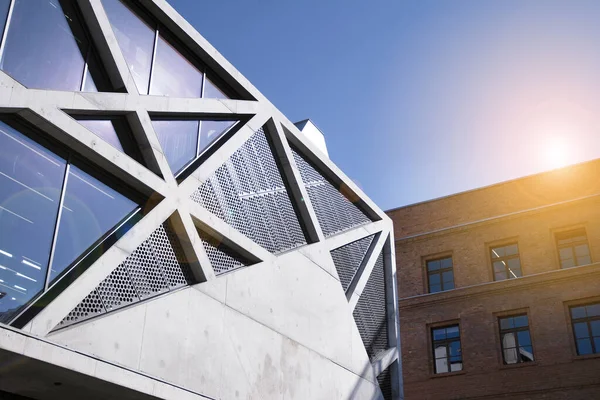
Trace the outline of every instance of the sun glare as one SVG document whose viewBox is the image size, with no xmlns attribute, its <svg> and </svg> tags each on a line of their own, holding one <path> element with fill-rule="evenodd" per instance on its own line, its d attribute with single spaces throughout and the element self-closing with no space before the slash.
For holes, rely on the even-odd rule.
<svg viewBox="0 0 600 400">
<path fill-rule="evenodd" d="M 568 142 L 563 135 L 559 136 L 554 136 L 548 137 L 544 147 L 544 152 L 545 164 L 550 168 L 559 168 L 565 166 L 569 163 L 569 149 Z"/>
</svg>

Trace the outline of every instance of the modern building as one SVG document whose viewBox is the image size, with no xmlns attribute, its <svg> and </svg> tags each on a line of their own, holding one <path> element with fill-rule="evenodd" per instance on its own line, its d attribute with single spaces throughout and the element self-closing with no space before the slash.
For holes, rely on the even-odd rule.
<svg viewBox="0 0 600 400">
<path fill-rule="evenodd" d="M 163 0 L 0 0 L 0 369 L 0 399 L 401 399 L 402 393 L 393 230 L 391 220 L 314 144 Z"/>
<path fill-rule="evenodd" d="M 388 211 L 394 223 L 398 272 L 400 324 L 405 399 L 598 399 L 600 393 L 600 159 Z"/>
</svg>

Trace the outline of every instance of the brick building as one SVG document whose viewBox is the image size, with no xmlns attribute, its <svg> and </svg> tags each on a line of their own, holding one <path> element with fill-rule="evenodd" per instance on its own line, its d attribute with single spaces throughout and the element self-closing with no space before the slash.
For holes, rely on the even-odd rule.
<svg viewBox="0 0 600 400">
<path fill-rule="evenodd" d="M 394 220 L 398 277 L 403 369 L 406 399 L 600 399 L 600 163 L 600 159 L 388 211 L 388 215 Z"/>
</svg>

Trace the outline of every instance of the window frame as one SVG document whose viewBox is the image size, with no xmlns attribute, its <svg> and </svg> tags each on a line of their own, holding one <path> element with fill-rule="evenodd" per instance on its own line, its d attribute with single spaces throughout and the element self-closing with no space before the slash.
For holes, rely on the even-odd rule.
<svg viewBox="0 0 600 400">
<path fill-rule="evenodd" d="M 554 243 L 556 250 L 556 255 L 559 269 L 568 269 L 593 264 L 594 262 L 593 260 L 586 227 L 582 225 L 581 225 L 553 231 L 553 235 Z M 571 267 L 563 267 L 561 261 L 560 250 L 564 248 L 571 248 L 572 250 L 575 262 L 577 262 L 577 257 L 574 248 L 576 245 L 580 245 L 582 244 L 586 244 L 588 251 L 590 262 L 589 264 L 576 264 Z M 582 231 L 585 236 L 585 241 L 575 242 L 577 243 L 570 243 L 566 245 L 559 245 L 560 236 L 565 236 L 570 233 Z M 575 234 L 570 237 L 576 236 Z"/>
<path fill-rule="evenodd" d="M 510 367 L 528 365 L 532 365 L 536 363 L 536 357 L 535 359 L 536 350 L 534 346 L 534 342 L 531 327 L 531 319 L 527 310 L 521 310 L 523 311 L 507 312 L 495 315 L 498 328 L 500 351 L 501 356 L 500 357 L 503 367 Z M 532 352 L 534 357 L 532 361 L 521 361 L 520 357 L 517 358 L 517 362 L 512 364 L 507 363 L 505 357 L 503 339 L 503 334 L 510 333 L 515 333 L 515 347 L 518 352 L 519 344 L 517 332 L 528 331 L 531 343 Z M 519 317 L 522 316 L 527 316 L 527 326 L 523 327 L 502 329 L 501 321 L 502 319 Z"/>
<path fill-rule="evenodd" d="M 496 282 L 500 282 L 512 279 L 520 278 L 524 276 L 523 267 L 521 259 L 520 249 L 518 244 L 518 240 L 514 238 L 495 243 L 488 244 L 488 255 L 490 264 L 492 281 Z M 507 261 L 518 257 L 521 271 L 521 276 L 509 278 L 508 264 L 504 261 Z M 517 247 L 517 253 L 514 255 L 505 256 L 496 258 L 493 257 L 493 253 L 495 249 L 510 246 L 515 244 Z M 494 263 L 500 261 L 505 262 L 505 271 L 507 275 L 507 279 L 496 279 L 496 272 L 494 268 Z"/>
<path fill-rule="evenodd" d="M 444 376 L 465 373 L 463 353 L 461 324 L 459 320 L 451 320 L 428 325 L 429 345 L 430 373 L 432 377 Z M 436 343 L 440 343 L 441 342 L 445 345 L 448 362 L 448 372 L 436 372 L 436 364 L 435 349 Z M 460 352 L 461 364 L 461 369 L 457 371 L 451 371 L 451 367 L 449 361 L 450 357 L 449 344 L 458 340 Z M 437 340 L 434 339 L 434 330 L 451 328 L 456 326 L 458 329 L 458 338 L 447 339 Z"/>
<path fill-rule="evenodd" d="M 454 270 L 453 253 L 442 253 L 435 255 L 426 257 L 423 259 L 424 263 L 424 278 L 425 288 L 426 294 L 430 294 L 441 293 L 450 290 L 456 289 L 455 275 Z M 444 260 L 449 258 L 453 265 L 449 268 L 442 269 L 441 266 L 438 270 L 431 272 L 429 271 L 428 264 L 432 262 Z M 430 289 L 429 277 L 432 275 L 440 275 L 440 280 L 441 290 L 437 292 L 431 292 Z M 451 271 L 453 275 L 453 288 L 449 289 L 443 289 L 443 272 L 447 272 Z"/>
<path fill-rule="evenodd" d="M 9 319 L 8 325 L 21 328 L 43 309 L 50 301 L 56 297 L 104 253 L 101 245 L 105 244 L 106 249 L 110 248 L 115 242 L 129 230 L 129 221 L 138 221 L 151 210 L 143 206 L 148 203 L 148 198 L 127 185 L 116 176 L 111 175 L 65 145 L 50 137 L 42 131 L 16 115 L 0 113 L 0 120 L 49 151 L 64 159 L 66 164 L 60 195 L 59 210 L 56 216 L 51 244 L 50 256 L 47 267 L 46 276 L 42 290 L 21 306 L 20 311 Z M 123 218 L 113 227 L 82 252 L 77 258 L 52 280 L 50 278 L 50 272 L 57 241 L 61 218 L 61 214 L 71 165 L 75 166 L 120 194 L 139 205 Z"/>
<path fill-rule="evenodd" d="M 595 343 L 593 339 L 594 337 L 591 330 L 591 326 L 590 322 L 595 321 L 600 321 L 600 316 L 587 317 L 574 319 L 571 310 L 574 308 L 600 304 L 600 298 L 593 298 L 591 299 L 580 300 L 566 304 L 565 304 L 568 320 L 571 326 L 570 333 L 572 337 L 571 344 L 572 342 L 573 353 L 576 358 L 593 358 L 600 357 L 600 348 L 596 349 Z M 575 323 L 580 323 L 585 322 L 589 334 L 590 342 L 592 349 L 592 353 L 588 354 L 578 354 L 577 337 L 575 330 Z"/>
</svg>

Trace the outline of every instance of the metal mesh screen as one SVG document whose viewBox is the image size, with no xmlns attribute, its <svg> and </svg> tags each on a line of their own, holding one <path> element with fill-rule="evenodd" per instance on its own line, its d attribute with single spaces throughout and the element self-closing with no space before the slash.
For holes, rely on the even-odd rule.
<svg viewBox="0 0 600 400">
<path fill-rule="evenodd" d="M 330 251 L 333 259 L 342 286 L 345 292 L 347 290 L 362 262 L 372 242 L 375 235 L 372 235 Z"/>
<path fill-rule="evenodd" d="M 191 195 L 191 199 L 203 206 L 211 212 L 272 253 L 278 253 L 307 243 L 265 134 L 262 128 L 253 135 Z"/>
<path fill-rule="evenodd" d="M 77 306 L 58 324 L 56 328 L 61 328 L 126 306 L 182 286 L 194 283 L 189 265 L 185 263 L 180 243 L 166 222 L 157 229 L 143 243 L 114 270 Z"/>
<path fill-rule="evenodd" d="M 371 222 L 371 221 L 360 209 L 347 198 L 336 188 L 306 160 L 297 152 L 292 147 L 292 152 L 311 202 L 320 225 L 325 236 L 330 236 L 336 233 L 350 229 L 356 226 Z"/>
<path fill-rule="evenodd" d="M 204 246 L 205 250 L 213 268 L 215 275 L 219 275 L 242 267 L 248 266 L 247 262 L 241 260 L 241 258 L 234 254 L 234 252 L 222 243 L 217 243 L 213 240 L 202 238 L 202 242 Z"/>
<path fill-rule="evenodd" d="M 380 389 L 385 400 L 392 400 L 392 390 L 391 367 L 389 367 L 381 373 L 377 378 Z"/>
<path fill-rule="evenodd" d="M 386 296 L 383 252 L 378 257 L 371 274 L 363 291 L 360 297 L 353 313 L 356 324 L 368 355 L 371 360 L 380 352 L 388 348 L 387 322 L 386 307 Z"/>
</svg>

